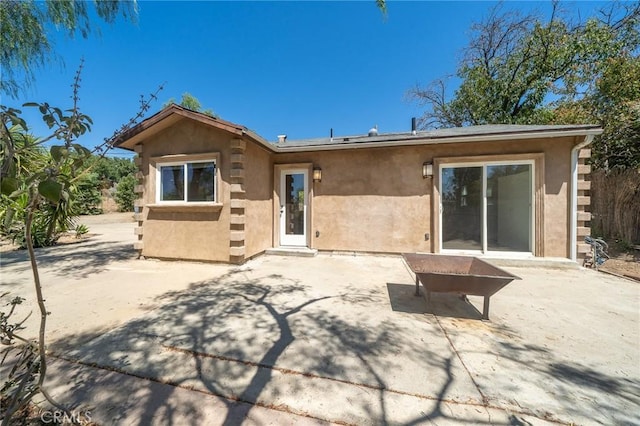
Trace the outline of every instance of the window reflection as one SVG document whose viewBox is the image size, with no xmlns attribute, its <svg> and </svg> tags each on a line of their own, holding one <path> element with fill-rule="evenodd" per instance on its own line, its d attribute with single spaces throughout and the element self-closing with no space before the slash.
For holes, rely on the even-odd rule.
<svg viewBox="0 0 640 426">
<path fill-rule="evenodd" d="M 531 165 L 499 165 L 487 167 L 487 242 L 488 250 L 501 251 L 531 251 L 530 237 L 532 188 L 531 173 Z"/>
<path fill-rule="evenodd" d="M 287 174 L 285 177 L 285 208 L 286 220 L 285 224 L 286 228 L 285 231 L 287 235 L 304 235 L 304 203 L 305 199 L 304 186 L 304 174 Z"/>
<path fill-rule="evenodd" d="M 184 184 L 183 165 L 178 165 L 174 166 L 161 166 L 161 200 L 165 201 L 184 200 Z"/>
<path fill-rule="evenodd" d="M 481 230 L 482 226 L 481 220 L 482 216 L 482 167 L 457 167 L 455 168 L 443 168 L 442 173 L 442 201 L 443 209 L 442 220 L 443 248 L 448 249 L 471 250 L 482 250 Z"/>
<path fill-rule="evenodd" d="M 446 167 L 442 169 L 441 195 L 442 199 L 442 249 L 469 250 L 482 250 L 485 243 L 488 251 L 532 252 L 532 246 L 532 164 L 502 164 L 496 165 L 465 167 Z M 483 216 L 486 201 L 486 217 Z M 482 235 L 485 228 L 487 235 Z"/>
<path fill-rule="evenodd" d="M 211 161 L 209 162 L 198 162 L 186 163 L 175 165 L 164 165 L 159 167 L 160 179 L 160 192 L 159 190 L 160 201 L 210 202 L 215 201 L 215 162 Z M 187 184 L 185 189 L 185 175 L 186 173 Z"/>
</svg>

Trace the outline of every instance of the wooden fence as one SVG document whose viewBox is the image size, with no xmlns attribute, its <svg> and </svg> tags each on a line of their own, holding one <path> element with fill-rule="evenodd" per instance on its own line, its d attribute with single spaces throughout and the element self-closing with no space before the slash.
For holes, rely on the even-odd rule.
<svg viewBox="0 0 640 426">
<path fill-rule="evenodd" d="M 609 239 L 620 239 L 628 243 L 640 244 L 640 171 L 633 170 L 619 171 L 607 173 L 601 170 L 594 170 L 591 175 L 591 211 L 592 215 L 591 226 L 591 232 L 593 236 Z"/>
</svg>

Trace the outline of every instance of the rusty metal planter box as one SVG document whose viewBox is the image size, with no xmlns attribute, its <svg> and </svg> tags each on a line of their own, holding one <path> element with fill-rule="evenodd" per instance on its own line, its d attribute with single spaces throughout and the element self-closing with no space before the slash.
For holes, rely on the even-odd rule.
<svg viewBox="0 0 640 426">
<path fill-rule="evenodd" d="M 488 319 L 490 297 L 512 281 L 520 278 L 482 260 L 475 257 L 429 254 L 412 254 L 402 254 L 410 269 L 416 274 L 416 295 L 420 296 L 419 287 L 420 282 L 425 288 L 428 302 L 430 302 L 430 292 L 437 292 L 458 293 L 462 295 L 484 296 L 483 319 Z"/>
</svg>

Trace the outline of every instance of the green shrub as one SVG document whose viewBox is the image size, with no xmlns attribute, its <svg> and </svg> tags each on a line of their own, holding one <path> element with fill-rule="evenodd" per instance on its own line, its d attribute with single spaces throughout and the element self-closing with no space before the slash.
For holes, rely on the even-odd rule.
<svg viewBox="0 0 640 426">
<path fill-rule="evenodd" d="M 103 185 L 104 188 L 108 188 L 119 182 L 125 177 L 136 172 L 137 168 L 131 159 L 125 158 L 104 157 L 100 158 L 94 157 L 95 164 L 91 171 L 97 174 L 98 179 Z"/>
<path fill-rule="evenodd" d="M 72 205 L 73 213 L 76 215 L 96 215 L 102 213 L 101 204 L 102 200 L 100 186 L 100 181 L 96 173 L 88 173 L 80 179 L 76 185 Z"/>
<path fill-rule="evenodd" d="M 74 227 L 74 216 L 69 213 L 71 209 L 62 201 L 57 205 L 46 201 L 42 201 L 38 210 L 34 211 L 33 221 L 31 233 L 34 247 L 44 247 L 54 245 L 61 235 Z M 0 226 L 0 234 L 10 239 L 24 249 L 26 247 L 25 218 L 26 205 L 28 200 L 26 194 L 12 201 L 3 196 L 0 205 L 0 219 L 2 226 Z"/>
<path fill-rule="evenodd" d="M 89 232 L 89 227 L 88 229 L 87 225 L 82 224 L 78 224 L 75 229 L 75 238 L 79 239 L 81 237 Z"/>
<path fill-rule="evenodd" d="M 136 197 L 134 190 L 137 184 L 137 180 L 133 174 L 129 174 L 121 179 L 116 188 L 115 200 L 118 205 L 120 211 L 125 212 L 129 212 L 134 210 L 134 201 Z"/>
</svg>

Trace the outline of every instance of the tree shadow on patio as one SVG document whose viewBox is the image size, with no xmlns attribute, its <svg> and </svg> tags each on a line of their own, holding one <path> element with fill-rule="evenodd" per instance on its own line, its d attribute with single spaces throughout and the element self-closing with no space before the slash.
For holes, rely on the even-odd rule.
<svg viewBox="0 0 640 426">
<path fill-rule="evenodd" d="M 413 331 L 399 326 L 393 321 L 383 320 L 372 323 L 360 319 L 357 314 L 336 314 L 334 308 L 338 303 L 350 307 L 350 293 L 329 294 L 279 275 L 249 276 L 237 268 L 218 279 L 192 284 L 187 291 L 166 293 L 158 301 L 167 303 L 145 315 L 78 347 L 71 340 L 56 346 L 56 354 L 85 363 L 223 397 L 227 410 L 224 424 L 235 424 L 248 416 L 253 404 L 322 420 L 388 423 L 388 399 L 414 398 L 424 408 L 430 406 L 431 418 L 447 417 L 438 406 L 444 401 L 450 401 L 449 390 L 454 379 L 450 370 L 453 354 L 445 349 L 428 347 L 409 337 Z M 421 396 L 399 391 L 389 382 L 407 361 L 431 371 L 427 377 L 436 389 L 432 396 Z M 137 401 L 136 417 L 142 425 L 160 411 L 170 416 L 170 408 L 163 408 L 171 394 L 165 391 Z M 346 391 L 350 406 L 339 407 L 345 412 L 329 412 L 322 402 L 341 401 Z M 69 397 L 82 398 L 91 392 L 91 383 L 80 382 Z M 78 342 L 86 341 L 87 336 L 78 336 Z M 372 399 L 372 390 L 378 395 Z M 372 301 L 379 296 L 370 295 Z"/>
<path fill-rule="evenodd" d="M 640 406 L 640 382 L 626 377 L 609 374 L 605 365 L 599 371 L 583 364 L 579 355 L 570 360 L 558 354 L 552 346 L 548 347 L 530 343 L 516 331 L 503 324 L 481 324 L 486 331 L 475 336 L 488 339 L 486 350 L 467 350 L 462 346 L 458 348 L 463 357 L 490 357 L 494 360 L 492 370 L 484 369 L 475 370 L 475 376 L 481 390 L 491 400 L 516 410 L 524 408 L 530 415 L 548 420 L 562 422 L 572 422 L 595 421 L 606 424 L 634 424 L 640 422 L 640 416 L 635 408 Z M 466 333 L 467 337 L 474 328 L 468 323 L 466 327 L 459 327 L 452 334 Z M 507 376 L 500 372 L 511 372 L 511 376 Z"/>
<path fill-rule="evenodd" d="M 130 243 L 115 243 L 111 241 L 94 241 L 90 240 L 79 244 L 55 246 L 36 249 L 36 258 L 39 268 L 46 270 L 50 269 L 51 273 L 61 276 L 69 276 L 75 279 L 82 278 L 104 271 L 108 265 L 114 262 L 133 259 L 137 256 Z M 2 265 L 3 269 L 7 267 L 19 272 L 30 269 L 28 254 L 25 250 L 17 250 L 12 252 L 2 254 Z"/>
</svg>

